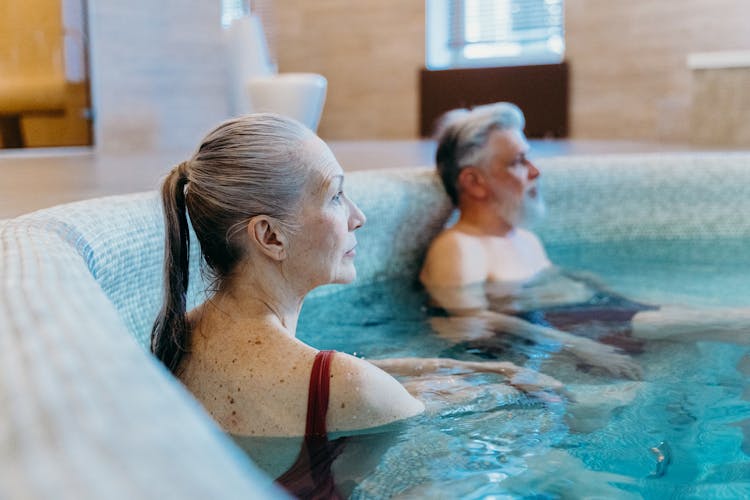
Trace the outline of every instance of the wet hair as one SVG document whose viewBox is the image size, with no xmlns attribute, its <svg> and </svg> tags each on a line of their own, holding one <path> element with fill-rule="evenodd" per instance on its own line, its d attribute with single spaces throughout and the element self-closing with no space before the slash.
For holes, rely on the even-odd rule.
<svg viewBox="0 0 750 500">
<path fill-rule="evenodd" d="M 190 344 L 190 328 L 187 318 L 186 301 L 189 278 L 190 231 L 188 217 L 200 245 L 204 266 L 214 290 L 222 289 L 245 254 L 244 229 L 251 218 L 258 215 L 269 215 L 285 230 L 294 231 L 298 208 L 310 171 L 310 160 L 303 143 L 315 137 L 313 133 L 297 121 L 274 114 L 260 113 L 236 118 L 222 123 L 207 135 L 191 158 L 172 169 L 163 182 L 161 192 L 165 226 L 164 293 L 162 308 L 152 328 L 151 351 L 171 372 L 176 373 L 180 363 Z"/>
<path fill-rule="evenodd" d="M 470 165 L 481 165 L 485 160 L 484 156 L 487 152 L 485 146 L 492 131 L 509 129 L 522 131 L 525 125 L 524 115 L 516 105 L 506 101 L 478 106 L 471 109 L 455 109 L 444 114 L 439 120 L 434 136 L 438 143 L 436 158 L 437 169 L 445 189 L 454 205 L 458 205 L 459 198 L 458 187 L 458 179 L 461 169 Z"/>
</svg>

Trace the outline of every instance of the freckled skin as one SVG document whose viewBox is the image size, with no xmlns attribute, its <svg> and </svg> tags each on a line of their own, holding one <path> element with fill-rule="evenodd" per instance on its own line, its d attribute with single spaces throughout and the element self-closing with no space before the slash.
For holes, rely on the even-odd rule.
<svg viewBox="0 0 750 500">
<path fill-rule="evenodd" d="M 311 366 L 318 351 L 295 338 L 296 325 L 304 296 L 315 287 L 330 283 L 349 283 L 357 276 L 354 261 L 356 238 L 354 233 L 365 221 L 364 215 L 343 192 L 343 171 L 323 142 L 315 138 L 304 144 L 310 165 L 308 184 L 301 195 L 298 219 L 293 221 L 301 230 L 289 232 L 265 215 L 252 218 L 239 236 L 245 238 L 243 248 L 247 253 L 223 288 L 188 314 L 192 332 L 189 350 L 180 367 L 180 379 L 225 430 L 235 435 L 299 436 L 304 434 Z M 331 364 L 331 395 L 327 424 L 330 432 L 377 426 L 414 415 L 424 409 L 397 381 L 370 363 L 338 352 Z"/>
</svg>

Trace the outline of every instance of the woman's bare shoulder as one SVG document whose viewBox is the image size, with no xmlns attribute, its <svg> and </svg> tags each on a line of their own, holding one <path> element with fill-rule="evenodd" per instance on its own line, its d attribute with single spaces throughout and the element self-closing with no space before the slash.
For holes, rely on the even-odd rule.
<svg viewBox="0 0 750 500">
<path fill-rule="evenodd" d="M 327 420 L 329 432 L 342 431 L 374 427 L 415 416 L 424 410 L 423 404 L 408 393 L 404 387 L 392 376 L 365 360 L 343 353 L 337 352 L 332 361 L 331 370 L 329 412 Z"/>
</svg>

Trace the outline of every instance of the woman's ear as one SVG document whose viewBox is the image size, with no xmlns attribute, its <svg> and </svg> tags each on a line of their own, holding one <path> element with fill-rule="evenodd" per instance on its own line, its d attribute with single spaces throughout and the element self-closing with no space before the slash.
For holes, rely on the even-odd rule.
<svg viewBox="0 0 750 500">
<path fill-rule="evenodd" d="M 460 191 L 469 195 L 474 198 L 483 199 L 487 197 L 488 193 L 486 182 L 484 178 L 477 168 L 470 166 L 464 168 L 459 172 L 458 181 L 459 188 Z"/>
<path fill-rule="evenodd" d="M 277 223 L 271 218 L 264 215 L 252 217 L 247 226 L 247 232 L 251 243 L 263 253 L 274 260 L 280 261 L 285 259 L 287 255 L 287 240 L 284 234 L 280 231 Z"/>
</svg>

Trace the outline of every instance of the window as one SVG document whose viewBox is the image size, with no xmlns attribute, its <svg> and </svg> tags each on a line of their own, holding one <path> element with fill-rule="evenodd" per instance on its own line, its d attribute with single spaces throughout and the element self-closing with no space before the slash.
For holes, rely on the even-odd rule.
<svg viewBox="0 0 750 500">
<path fill-rule="evenodd" d="M 564 48 L 563 0 L 426 0 L 427 58 L 426 64 L 428 69 L 436 69 L 541 64 L 559 63 L 563 60 Z"/>
</svg>

